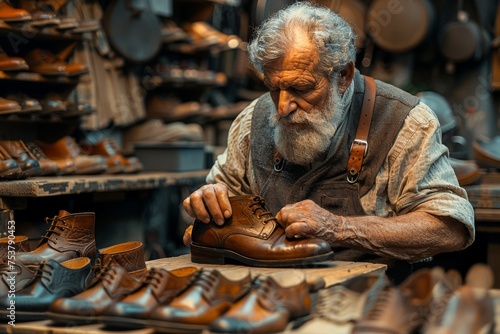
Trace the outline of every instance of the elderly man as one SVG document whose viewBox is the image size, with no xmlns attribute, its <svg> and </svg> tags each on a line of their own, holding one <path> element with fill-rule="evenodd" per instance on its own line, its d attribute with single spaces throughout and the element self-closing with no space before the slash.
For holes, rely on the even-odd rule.
<svg viewBox="0 0 500 334">
<path fill-rule="evenodd" d="M 257 194 L 262 196 L 290 238 L 318 237 L 329 242 L 339 260 L 370 261 L 390 264 L 415 262 L 438 253 L 461 250 L 473 242 L 475 234 L 473 209 L 449 164 L 447 148 L 441 143 L 439 123 L 433 111 L 416 97 L 388 84 L 377 81 L 375 104 L 366 142 L 357 137 L 365 119 L 361 112 L 365 93 L 365 79 L 355 68 L 355 36 L 350 26 L 331 10 L 305 2 L 298 2 L 268 19 L 257 31 L 248 48 L 250 61 L 261 74 L 270 92 L 255 100 L 235 119 L 230 129 L 227 149 L 217 160 L 207 178 L 207 183 L 184 200 L 183 205 L 189 215 L 207 223 L 212 219 L 220 225 L 233 214 L 227 196 L 242 194 Z M 361 156 L 362 168 L 352 166 L 352 146 L 366 150 Z M 188 227 L 184 239 L 189 242 L 191 233 Z"/>
</svg>

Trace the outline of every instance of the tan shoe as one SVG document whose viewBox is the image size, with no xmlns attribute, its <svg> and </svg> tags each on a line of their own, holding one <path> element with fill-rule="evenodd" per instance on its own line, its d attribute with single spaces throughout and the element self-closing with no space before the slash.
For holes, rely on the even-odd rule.
<svg viewBox="0 0 500 334">
<path fill-rule="evenodd" d="M 17 113 L 22 111 L 22 108 L 17 101 L 0 97 L 0 115 L 5 115 Z"/>
<path fill-rule="evenodd" d="M 37 48 L 29 51 L 24 57 L 30 68 L 34 72 L 39 73 L 43 75 L 54 76 L 68 76 L 68 71 L 65 63 L 58 61 L 57 57 L 50 50 Z"/>
<path fill-rule="evenodd" d="M 17 22 L 28 21 L 32 19 L 32 18 L 29 12 L 23 9 L 15 8 L 14 8 L 8 4 L 6 0 L 0 0 L 0 20 L 2 20 L 6 22 Z"/>
<path fill-rule="evenodd" d="M 27 148 L 22 140 L 5 140 L 0 142 L 0 146 L 4 148 L 9 154 L 12 158 L 16 159 L 17 162 L 22 171 L 26 174 L 27 177 L 38 176 L 42 175 L 42 170 L 37 160 L 36 159 Z"/>
<path fill-rule="evenodd" d="M 0 70 L 3 71 L 19 71 L 28 70 L 29 68 L 28 64 L 26 62 L 23 58 L 17 57 L 11 57 L 7 55 L 4 51 L 0 49 Z"/>
</svg>

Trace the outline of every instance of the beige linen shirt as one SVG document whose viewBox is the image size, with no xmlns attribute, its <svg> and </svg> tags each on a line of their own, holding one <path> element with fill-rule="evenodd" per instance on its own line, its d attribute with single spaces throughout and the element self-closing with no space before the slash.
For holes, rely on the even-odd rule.
<svg viewBox="0 0 500 334">
<path fill-rule="evenodd" d="M 474 216 L 473 208 L 464 189 L 459 186 L 456 176 L 449 163 L 447 147 L 441 144 L 441 132 L 438 119 L 428 106 L 421 102 L 410 111 L 376 178 L 374 185 L 360 200 L 366 214 L 387 217 L 404 214 L 413 211 L 422 211 L 438 216 L 451 217 L 463 223 L 470 233 L 466 247 L 472 243 L 475 235 Z M 238 115 L 229 130 L 228 145 L 223 154 L 219 155 L 207 178 L 207 183 L 224 183 L 232 195 L 247 194 L 258 194 L 260 190 L 255 180 L 250 153 L 250 143 L 252 114 L 257 100 L 255 100 Z M 336 143 L 343 134 L 344 116 L 349 107 L 353 92 L 352 84 L 343 96 L 343 101 L 349 101 L 342 110 L 332 121 L 336 129 L 332 143 Z"/>
</svg>

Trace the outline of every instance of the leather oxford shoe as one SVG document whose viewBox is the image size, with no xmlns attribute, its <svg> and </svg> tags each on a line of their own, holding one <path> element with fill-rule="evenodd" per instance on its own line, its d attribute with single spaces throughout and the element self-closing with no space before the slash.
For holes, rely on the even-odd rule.
<svg viewBox="0 0 500 334">
<path fill-rule="evenodd" d="M 29 12 L 23 9 L 14 8 L 8 4 L 6 0 L 0 0 L 0 20 L 7 22 L 17 22 L 28 21 L 32 19 L 32 18 Z"/>
<path fill-rule="evenodd" d="M 176 333 L 187 331 L 201 331 L 207 328 L 211 322 L 228 310 L 232 304 L 247 292 L 251 283 L 250 271 L 246 269 L 207 270 L 203 269 L 197 272 L 196 277 L 192 280 L 190 285 L 178 296 L 173 299 L 168 305 L 159 305 L 150 315 L 147 324 L 159 331 L 172 331 Z"/>
<path fill-rule="evenodd" d="M 89 258 L 82 257 L 73 259 L 60 263 L 51 259 L 46 260 L 39 264 L 36 273 L 36 277 L 27 287 L 15 293 L 15 312 L 16 320 L 26 321 L 42 319 L 46 318 L 46 312 L 54 300 L 63 297 L 69 297 L 84 291 L 90 282 L 92 278 L 91 262 Z M 7 296 L 0 297 L 0 301 L 1 309 L 0 314 L 8 315 L 11 298 Z"/>
<path fill-rule="evenodd" d="M 233 259 L 251 266 L 283 267 L 297 265 L 304 265 L 329 260 L 333 257 L 333 253 L 328 243 L 320 239 L 288 239 L 283 228 L 279 224 L 276 219 L 266 207 L 263 199 L 258 196 L 242 195 L 229 198 L 232 208 L 233 214 L 231 218 L 226 219 L 223 226 L 219 226 L 212 220 L 208 225 L 198 220 L 194 222 L 192 233 L 191 254 L 191 260 L 196 263 L 224 264 L 227 259 Z"/>
<path fill-rule="evenodd" d="M 150 268 L 148 275 L 138 290 L 125 297 L 115 304 L 107 308 L 99 318 L 99 321 L 117 328 L 122 327 L 126 328 L 135 327 L 142 327 L 147 325 L 144 320 L 148 318 L 149 314 L 159 305 L 168 305 L 172 299 L 186 287 L 194 276 L 197 270 L 197 267 L 185 267 L 168 271 L 161 268 Z"/>
<path fill-rule="evenodd" d="M 23 58 L 17 57 L 11 57 L 6 54 L 0 48 L 0 71 L 19 71 L 28 70 L 29 68 L 28 64 L 26 62 Z"/>
<path fill-rule="evenodd" d="M 352 333 L 357 334 L 387 333 L 410 334 L 422 327 L 429 316 L 429 307 L 432 301 L 432 293 L 435 282 L 429 268 L 423 268 L 413 274 L 397 287 L 391 286 L 380 292 L 373 303 L 363 315 L 355 326 Z"/>
<path fill-rule="evenodd" d="M 18 164 L 0 144 L 0 179 L 18 179 L 25 178 L 26 174 L 22 171 Z"/>
<path fill-rule="evenodd" d="M 228 311 L 211 323 L 209 329 L 211 333 L 245 333 L 262 334 L 282 332 L 287 326 L 289 321 L 309 315 L 311 310 L 311 297 L 308 285 L 303 272 L 296 270 L 287 270 L 271 274 L 266 277 L 259 277 L 255 280 L 251 290 L 243 297 L 234 303 Z"/>
</svg>

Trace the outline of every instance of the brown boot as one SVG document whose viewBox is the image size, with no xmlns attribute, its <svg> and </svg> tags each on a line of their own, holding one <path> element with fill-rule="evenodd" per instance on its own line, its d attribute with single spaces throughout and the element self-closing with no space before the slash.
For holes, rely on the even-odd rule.
<svg viewBox="0 0 500 334">
<path fill-rule="evenodd" d="M 60 210 L 58 215 L 51 219 L 47 218 L 45 220 L 51 224 L 45 233 L 38 245 L 33 251 L 26 253 L 20 253 L 17 258 L 25 262 L 37 262 L 37 259 L 46 259 L 50 258 L 60 262 L 74 258 L 81 257 L 89 257 L 93 262 L 97 256 L 97 251 L 95 241 L 95 214 L 92 212 L 85 212 L 72 214 L 64 210 Z"/>
<path fill-rule="evenodd" d="M 233 217 L 226 219 L 224 226 L 218 226 L 213 220 L 207 224 L 198 220 L 195 221 L 192 232 L 191 257 L 192 262 L 199 263 L 224 264 L 227 259 L 232 259 L 251 266 L 282 267 L 297 265 L 304 265 L 333 259 L 333 252 L 329 244 L 324 240 L 315 238 L 303 239 L 290 239 L 286 238 L 285 232 L 276 219 L 266 207 L 263 199 L 259 196 L 241 195 L 228 198 L 232 207 Z"/>
<path fill-rule="evenodd" d="M 100 250 L 98 259 L 95 270 L 96 276 L 89 289 L 71 298 L 62 298 L 54 302 L 47 313 L 48 317 L 58 323 L 87 324 L 97 322 L 98 318 L 107 308 L 112 306 L 125 296 L 140 288 L 142 281 L 147 276 L 147 270 L 144 257 L 143 246 L 141 242 L 127 242 Z"/>
</svg>

